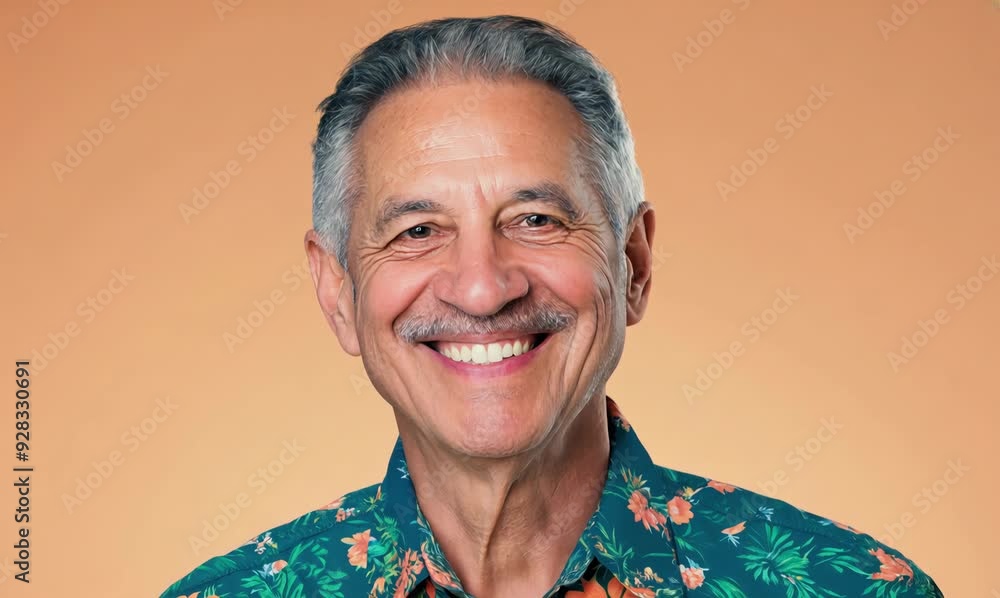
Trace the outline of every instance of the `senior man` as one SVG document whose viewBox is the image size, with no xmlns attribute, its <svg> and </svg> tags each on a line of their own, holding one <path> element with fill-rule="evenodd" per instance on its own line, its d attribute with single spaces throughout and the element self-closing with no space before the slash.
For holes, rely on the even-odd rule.
<svg viewBox="0 0 1000 598">
<path fill-rule="evenodd" d="M 361 358 L 377 391 L 393 408 L 399 435 L 382 482 L 345 495 L 207 562 L 169 588 L 162 596 L 498 597 L 833 596 L 917 597 L 942 595 L 932 580 L 902 554 L 849 527 L 724 482 L 655 465 L 615 402 L 606 393 L 606 384 L 622 355 L 626 327 L 642 320 L 650 290 L 655 221 L 634 156 L 633 142 L 612 78 L 591 54 L 559 30 L 531 18 L 498 17 L 431 21 L 390 32 L 357 55 L 324 103 L 314 150 L 314 227 L 305 240 L 318 301 L 345 352 Z M 650 421 L 652 433 L 676 424 Z"/>
</svg>

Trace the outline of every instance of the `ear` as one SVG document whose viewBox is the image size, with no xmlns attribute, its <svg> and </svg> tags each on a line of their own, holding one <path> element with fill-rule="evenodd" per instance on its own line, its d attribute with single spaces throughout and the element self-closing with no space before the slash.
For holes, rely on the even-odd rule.
<svg viewBox="0 0 1000 598">
<path fill-rule="evenodd" d="M 305 236 L 304 242 L 312 278 L 320 306 L 328 323 L 337 336 L 342 347 L 349 355 L 360 356 L 360 349 L 356 326 L 353 282 L 335 256 L 327 252 L 322 246 L 315 230 L 309 230 Z"/>
<path fill-rule="evenodd" d="M 653 266 L 653 241 L 655 229 L 655 216 L 652 205 L 644 201 L 630 226 L 624 248 L 627 266 L 626 293 L 627 325 L 637 324 L 642 318 L 648 302 Z"/>
</svg>

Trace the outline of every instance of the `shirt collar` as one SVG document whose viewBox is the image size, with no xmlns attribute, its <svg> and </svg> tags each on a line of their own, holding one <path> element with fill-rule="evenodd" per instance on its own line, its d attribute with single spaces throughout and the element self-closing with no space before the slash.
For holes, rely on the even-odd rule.
<svg viewBox="0 0 1000 598">
<path fill-rule="evenodd" d="M 609 427 L 610 453 L 608 474 L 597 509 L 590 519 L 559 580 L 559 586 L 579 580 L 594 557 L 639 596 L 654 596 L 658 589 L 680 590 L 683 586 L 677 577 L 678 561 L 668 503 L 681 489 L 671 486 L 661 470 L 654 464 L 631 425 L 611 398 L 606 396 Z M 400 574 L 393 587 L 403 586 L 403 596 L 419 587 L 429 578 L 441 586 L 463 594 L 460 582 L 447 561 L 417 503 L 401 440 L 397 438 L 377 499 L 383 516 L 393 518 L 398 532 L 396 542 L 400 557 Z M 642 563 L 631 562 L 641 555 Z"/>
<path fill-rule="evenodd" d="M 402 586 L 402 591 L 396 591 L 393 595 L 408 595 L 412 589 L 420 587 L 429 576 L 427 564 L 428 559 L 424 557 L 423 545 L 432 544 L 438 546 L 417 503 L 416 496 L 409 473 L 401 438 L 397 437 L 378 496 L 382 502 L 381 507 L 383 517 L 393 518 L 399 535 L 395 539 L 400 556 L 399 575 L 392 583 L 395 589 Z M 443 555 L 438 547 L 437 552 Z"/>
<path fill-rule="evenodd" d="M 581 544 L 586 544 L 600 563 L 637 596 L 655 596 L 658 590 L 682 591 L 683 585 L 679 577 L 677 550 L 671 513 L 671 501 L 682 492 L 681 485 L 669 482 L 662 469 L 655 465 L 632 426 L 612 399 L 607 397 L 609 433 L 611 444 L 608 474 L 599 504 L 581 538 Z"/>
</svg>

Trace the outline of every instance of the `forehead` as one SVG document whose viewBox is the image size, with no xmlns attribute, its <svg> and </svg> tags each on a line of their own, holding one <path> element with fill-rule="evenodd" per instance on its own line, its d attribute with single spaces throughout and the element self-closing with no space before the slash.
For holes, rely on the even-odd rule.
<svg viewBox="0 0 1000 598">
<path fill-rule="evenodd" d="M 515 79 L 496 82 L 474 80 L 450 82 L 436 86 L 422 85 L 394 92 L 377 104 L 365 120 L 356 136 L 366 191 L 364 203 L 373 210 L 382 198 L 397 193 L 446 194 L 465 191 L 473 185 L 486 192 L 535 184 L 541 180 L 551 180 L 573 188 L 579 183 L 575 137 L 583 134 L 583 126 L 574 108 L 564 96 L 544 83 L 526 79 Z"/>
</svg>

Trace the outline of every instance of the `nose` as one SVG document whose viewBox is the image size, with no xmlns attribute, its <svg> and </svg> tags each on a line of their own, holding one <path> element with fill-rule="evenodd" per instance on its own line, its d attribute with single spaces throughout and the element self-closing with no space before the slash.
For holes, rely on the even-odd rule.
<svg viewBox="0 0 1000 598">
<path fill-rule="evenodd" d="M 512 247 L 505 247 L 504 240 L 490 230 L 470 232 L 460 235 L 451 250 L 448 263 L 437 275 L 434 287 L 437 298 L 470 315 L 479 316 L 489 316 L 498 312 L 508 303 L 526 295 L 529 290 L 529 283 L 520 263 L 513 254 Z"/>
</svg>

